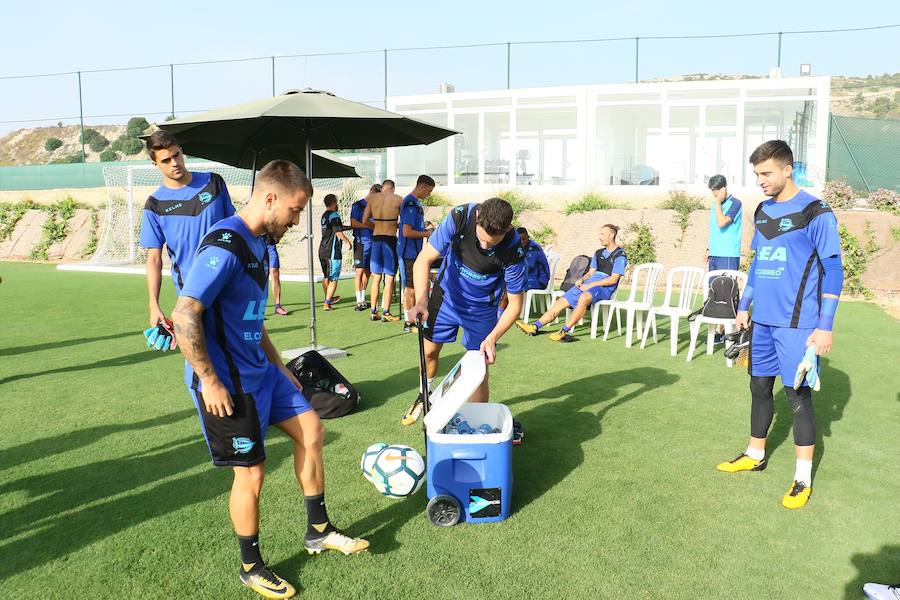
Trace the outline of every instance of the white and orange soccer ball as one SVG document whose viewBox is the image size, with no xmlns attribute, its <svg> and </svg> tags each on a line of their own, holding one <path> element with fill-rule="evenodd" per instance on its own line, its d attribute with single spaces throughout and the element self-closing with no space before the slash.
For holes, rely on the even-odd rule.
<svg viewBox="0 0 900 600">
<path fill-rule="evenodd" d="M 414 448 L 403 445 L 389 445 L 381 449 L 375 458 L 370 471 L 367 477 L 379 492 L 390 498 L 397 499 L 408 497 L 415 493 L 422 485 L 425 480 L 426 466 L 422 457 Z"/>
</svg>

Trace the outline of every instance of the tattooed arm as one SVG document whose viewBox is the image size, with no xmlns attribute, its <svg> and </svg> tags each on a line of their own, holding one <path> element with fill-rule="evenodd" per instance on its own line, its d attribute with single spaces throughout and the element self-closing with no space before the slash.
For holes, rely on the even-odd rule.
<svg viewBox="0 0 900 600">
<path fill-rule="evenodd" d="M 217 376 L 207 350 L 202 321 L 204 307 L 200 301 L 187 296 L 180 296 L 172 313 L 175 332 L 182 352 L 201 382 L 202 391 L 201 396 L 207 411 L 212 414 L 221 417 L 233 415 L 233 403 L 228 391 Z"/>
</svg>

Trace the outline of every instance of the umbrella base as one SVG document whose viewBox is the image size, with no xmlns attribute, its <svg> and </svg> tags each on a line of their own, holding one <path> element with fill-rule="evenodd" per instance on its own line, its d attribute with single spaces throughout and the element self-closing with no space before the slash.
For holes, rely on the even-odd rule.
<svg viewBox="0 0 900 600">
<path fill-rule="evenodd" d="M 329 360 L 332 360 L 344 358 L 348 356 L 347 350 L 318 345 L 315 349 L 320 355 Z M 307 347 L 283 350 L 281 352 L 282 359 L 292 360 L 308 351 L 313 349 L 311 345 Z"/>
</svg>

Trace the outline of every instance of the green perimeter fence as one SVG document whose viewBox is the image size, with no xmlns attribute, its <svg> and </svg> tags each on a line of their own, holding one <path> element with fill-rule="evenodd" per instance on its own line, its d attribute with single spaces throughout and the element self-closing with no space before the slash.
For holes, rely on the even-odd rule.
<svg viewBox="0 0 900 600">
<path fill-rule="evenodd" d="M 827 180 L 845 179 L 855 190 L 869 192 L 879 188 L 883 188 L 900 192 L 900 120 L 892 119 L 875 119 L 831 115 L 827 167 Z"/>
</svg>

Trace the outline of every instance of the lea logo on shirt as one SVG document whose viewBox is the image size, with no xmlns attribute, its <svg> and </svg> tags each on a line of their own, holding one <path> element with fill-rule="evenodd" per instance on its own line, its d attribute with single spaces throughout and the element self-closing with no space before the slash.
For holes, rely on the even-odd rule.
<svg viewBox="0 0 900 600">
<path fill-rule="evenodd" d="M 774 261 L 787 262 L 787 258 L 786 247 L 761 246 L 756 256 L 762 261 Z"/>
<path fill-rule="evenodd" d="M 257 303 L 254 299 L 248 302 L 243 318 L 244 321 L 264 320 L 266 305 L 264 302 Z"/>
</svg>

